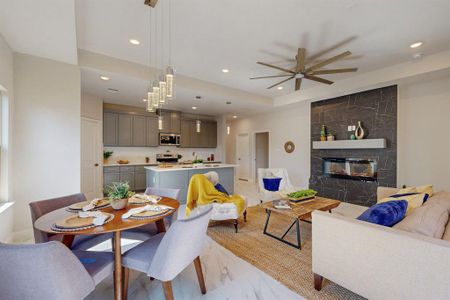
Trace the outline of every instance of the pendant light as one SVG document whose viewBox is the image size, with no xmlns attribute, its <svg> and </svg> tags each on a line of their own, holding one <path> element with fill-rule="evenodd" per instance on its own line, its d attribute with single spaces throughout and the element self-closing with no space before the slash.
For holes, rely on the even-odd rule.
<svg viewBox="0 0 450 300">
<path fill-rule="evenodd" d="M 150 112 L 155 112 L 155 108 L 153 104 L 154 100 L 154 93 L 151 91 L 148 92 L 147 103 L 147 111 Z"/>
<path fill-rule="evenodd" d="M 166 69 L 165 82 L 166 80 L 166 95 L 169 101 L 175 98 L 174 91 L 174 69 L 172 65 L 172 32 L 172 5 L 171 0 L 168 0 L 169 9 L 168 16 L 168 24 L 169 28 L 168 31 L 169 53 L 169 63 L 167 68 Z"/>
<path fill-rule="evenodd" d="M 149 84 L 149 88 L 147 94 L 147 109 L 146 107 L 147 112 L 151 112 L 149 113 L 155 112 L 156 108 L 154 107 L 155 97 L 154 99 L 154 94 L 151 82 L 150 80 Z M 152 33 L 151 35 L 152 28 L 151 23 L 152 25 L 152 11 L 150 8 L 149 13 L 149 71 L 150 79 L 152 76 L 152 68 L 151 70 L 152 64 L 152 53 L 151 49 L 152 39 Z"/>
<path fill-rule="evenodd" d="M 201 122 L 199 118 L 199 116 L 197 113 L 196 128 L 196 132 L 199 133 L 201 132 Z"/>
<path fill-rule="evenodd" d="M 165 77 L 164 76 L 160 76 L 159 85 L 159 103 L 162 105 L 166 103 L 166 82 L 164 81 Z"/>
<path fill-rule="evenodd" d="M 161 110 L 159 108 L 158 113 L 158 130 L 163 130 L 163 119 L 161 114 Z"/>
</svg>

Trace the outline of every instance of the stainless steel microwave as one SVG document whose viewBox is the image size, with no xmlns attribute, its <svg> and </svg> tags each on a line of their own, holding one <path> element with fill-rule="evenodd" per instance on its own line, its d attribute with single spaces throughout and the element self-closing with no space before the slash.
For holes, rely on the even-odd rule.
<svg viewBox="0 0 450 300">
<path fill-rule="evenodd" d="M 180 145 L 180 135 L 178 134 L 172 134 L 160 133 L 160 138 L 159 145 L 165 146 L 172 145 L 176 146 Z"/>
</svg>

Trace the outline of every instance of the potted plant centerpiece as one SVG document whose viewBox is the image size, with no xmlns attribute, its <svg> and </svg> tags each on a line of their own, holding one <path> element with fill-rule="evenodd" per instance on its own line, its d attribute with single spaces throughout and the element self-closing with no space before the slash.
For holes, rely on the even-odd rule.
<svg viewBox="0 0 450 300">
<path fill-rule="evenodd" d="M 115 182 L 108 186 L 106 188 L 106 193 L 110 201 L 111 205 L 113 209 L 118 210 L 124 209 L 127 205 L 128 203 L 128 199 L 134 195 L 135 193 L 131 191 L 128 182 Z"/>
</svg>

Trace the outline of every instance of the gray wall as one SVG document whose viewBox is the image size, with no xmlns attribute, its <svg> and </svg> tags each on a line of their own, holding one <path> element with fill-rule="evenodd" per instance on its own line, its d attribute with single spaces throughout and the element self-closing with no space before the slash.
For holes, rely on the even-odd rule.
<svg viewBox="0 0 450 300">
<path fill-rule="evenodd" d="M 320 141 L 320 131 L 323 124 L 336 135 L 337 140 L 349 139 L 351 132 L 347 132 L 348 125 L 356 125 L 357 121 L 361 121 L 366 132 L 366 139 L 385 138 L 387 142 L 387 149 L 375 149 L 315 150 L 311 148 L 311 167 L 310 188 L 317 190 L 321 196 L 328 197 L 351 203 L 368 206 L 376 203 L 376 186 L 397 186 L 397 87 L 396 85 L 311 103 L 311 141 Z M 374 159 L 378 161 L 378 182 L 371 182 L 333 178 L 322 176 L 322 157 L 342 157 Z"/>
</svg>

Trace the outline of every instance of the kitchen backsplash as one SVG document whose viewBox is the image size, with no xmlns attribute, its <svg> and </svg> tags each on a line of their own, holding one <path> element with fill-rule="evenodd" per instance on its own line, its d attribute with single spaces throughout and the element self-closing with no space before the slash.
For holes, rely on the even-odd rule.
<svg viewBox="0 0 450 300">
<path fill-rule="evenodd" d="M 124 159 L 128 160 L 132 163 L 141 163 L 145 162 L 145 157 L 150 157 L 150 163 L 156 163 L 156 154 L 162 153 L 166 153 L 167 151 L 177 153 L 183 156 L 179 161 L 192 160 L 194 151 L 198 158 L 206 160 L 213 153 L 215 157 L 215 161 L 220 161 L 222 157 L 218 157 L 218 151 L 215 149 L 189 148 L 179 148 L 172 146 L 167 147 L 156 147 L 152 148 L 148 147 L 105 147 L 104 150 L 109 150 L 114 152 L 112 156 L 107 160 L 111 163 L 115 163 L 117 160 Z"/>
</svg>

